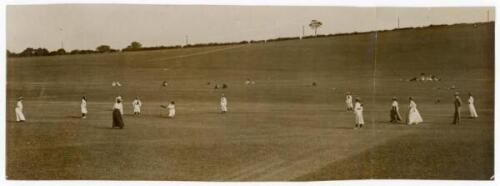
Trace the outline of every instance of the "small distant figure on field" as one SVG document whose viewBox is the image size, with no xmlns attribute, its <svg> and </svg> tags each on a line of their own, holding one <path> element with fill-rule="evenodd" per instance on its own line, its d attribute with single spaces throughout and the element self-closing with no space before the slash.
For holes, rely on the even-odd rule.
<svg viewBox="0 0 500 186">
<path fill-rule="evenodd" d="M 395 122 L 396 123 L 400 122 L 402 119 L 400 118 L 402 118 L 399 112 L 399 105 L 397 101 L 397 97 L 393 97 L 392 100 L 392 105 L 390 115 L 390 120 L 391 118 L 390 122 L 393 123 Z"/>
<path fill-rule="evenodd" d="M 228 85 L 224 83 L 223 85 L 222 83 L 222 89 L 224 89 L 228 88 Z"/>
<path fill-rule="evenodd" d="M 208 83 L 207 81 L 207 85 L 210 85 L 211 84 L 210 80 Z"/>
<path fill-rule="evenodd" d="M 227 99 L 224 94 L 222 94 L 220 99 L 221 113 L 223 114 L 227 112 L 228 110 L 227 106 L 228 102 Z"/>
<path fill-rule="evenodd" d="M 81 100 L 81 107 L 82 119 L 85 119 L 88 112 L 87 107 L 87 100 L 86 96 L 83 96 Z"/>
<path fill-rule="evenodd" d="M 136 97 L 133 102 L 132 101 L 134 115 L 141 115 L 141 113 L 142 101 L 138 98 L 140 97 Z"/>
<path fill-rule="evenodd" d="M 438 98 L 435 100 L 435 104 L 439 104 L 441 102 L 440 98 Z"/>
<path fill-rule="evenodd" d="M 417 104 L 414 102 L 413 97 L 409 97 L 409 108 L 407 120 L 407 124 L 410 125 L 414 124 L 418 124 L 422 122 L 423 122 L 423 120 L 417 108 Z"/>
<path fill-rule="evenodd" d="M 246 85 L 250 85 L 252 81 L 249 79 L 248 78 L 245 82 Z"/>
<path fill-rule="evenodd" d="M 455 92 L 455 96 L 454 107 L 455 108 L 453 124 L 460 124 L 461 118 L 460 119 L 461 115 L 461 108 L 462 102 L 458 92 Z"/>
<path fill-rule="evenodd" d="M 175 103 L 176 102 L 172 101 L 168 104 L 167 108 L 169 112 L 168 117 L 173 119 L 174 118 L 176 113 L 175 110 Z"/>
<path fill-rule="evenodd" d="M 19 122 L 24 122 L 26 120 L 24 115 L 23 112 L 23 103 L 24 97 L 20 96 L 17 100 L 18 100 L 16 104 L 15 112 L 16 114 L 16 121 Z"/>
<path fill-rule="evenodd" d="M 112 128 L 118 127 L 117 128 L 123 129 L 124 125 L 123 118 L 122 119 L 123 111 L 123 107 L 121 99 L 116 99 L 116 101 L 113 107 L 113 111 L 112 116 L 113 119 Z"/>
<path fill-rule="evenodd" d="M 425 73 L 421 73 L 420 76 L 419 81 L 425 81 L 426 80 Z"/>
<path fill-rule="evenodd" d="M 345 99 L 346 106 L 346 110 L 349 111 L 353 111 L 353 103 L 352 99 L 353 99 L 351 94 L 352 93 L 348 92 L 346 94 L 346 101 Z"/>
<path fill-rule="evenodd" d="M 122 86 L 120 82 L 116 81 L 113 81 L 112 84 L 113 87 L 117 86 L 120 87 Z"/>
<path fill-rule="evenodd" d="M 312 86 L 314 87 L 318 85 L 317 84 L 316 82 L 312 82 Z"/>
<path fill-rule="evenodd" d="M 163 81 L 162 84 L 163 87 L 167 87 L 168 86 L 168 82 L 167 81 Z"/>
<path fill-rule="evenodd" d="M 436 75 L 431 75 L 432 80 L 435 81 L 440 81 L 441 79 L 435 76 Z"/>
<path fill-rule="evenodd" d="M 219 89 L 219 88 L 218 84 L 215 84 L 214 89 Z"/>
<path fill-rule="evenodd" d="M 475 108 L 474 101 L 474 96 L 473 98 L 472 93 L 469 93 L 468 106 L 469 104 L 470 117 L 473 118 L 477 118 L 478 116 L 478 115 Z"/>
<path fill-rule="evenodd" d="M 353 129 L 362 128 L 364 124 L 363 111 L 363 105 L 360 98 L 356 98 L 355 101 L 354 109 L 355 119 L 355 128 Z"/>
</svg>

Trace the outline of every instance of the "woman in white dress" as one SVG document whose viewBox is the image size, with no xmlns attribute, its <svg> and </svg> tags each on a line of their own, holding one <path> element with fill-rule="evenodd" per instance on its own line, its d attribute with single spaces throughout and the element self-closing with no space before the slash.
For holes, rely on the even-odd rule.
<svg viewBox="0 0 500 186">
<path fill-rule="evenodd" d="M 227 112 L 228 111 L 227 104 L 227 99 L 223 93 L 220 100 L 221 109 L 221 113 L 223 113 L 223 114 Z"/>
<path fill-rule="evenodd" d="M 82 118 L 85 119 L 88 112 L 87 107 L 87 101 L 86 96 L 83 96 L 81 102 L 81 108 Z"/>
<path fill-rule="evenodd" d="M 17 102 L 15 110 L 16 116 L 16 121 L 19 122 L 23 122 L 25 121 L 25 117 L 23 113 L 23 103 L 22 103 L 24 98 L 22 97 L 23 96 L 19 97 Z"/>
<path fill-rule="evenodd" d="M 175 102 L 173 101 L 171 101 L 167 107 L 167 108 L 169 112 L 168 117 L 170 118 L 174 118 L 175 116 Z"/>
<path fill-rule="evenodd" d="M 363 111 L 363 104 L 362 104 L 360 99 L 356 97 L 354 106 L 355 122 L 355 129 L 359 127 L 360 128 L 362 128 L 364 124 Z"/>
<path fill-rule="evenodd" d="M 134 101 L 132 103 L 133 107 L 134 115 L 140 115 L 141 113 L 142 102 L 141 101 L 139 98 L 140 97 L 136 97 Z"/>
<path fill-rule="evenodd" d="M 346 107 L 347 111 L 353 111 L 353 107 L 352 96 L 350 92 L 347 92 L 346 95 L 346 101 L 345 99 Z"/>
<path fill-rule="evenodd" d="M 423 122 L 423 120 L 418 110 L 417 111 L 417 106 L 412 97 L 409 98 L 410 103 L 409 104 L 409 108 L 407 120 L 407 124 L 410 125 L 415 124 L 419 124 L 419 123 Z"/>
<path fill-rule="evenodd" d="M 469 106 L 470 116 L 472 118 L 477 118 L 478 116 L 477 112 L 476 111 L 474 103 L 474 99 L 471 93 L 469 93 L 469 97 L 468 102 Z"/>
</svg>

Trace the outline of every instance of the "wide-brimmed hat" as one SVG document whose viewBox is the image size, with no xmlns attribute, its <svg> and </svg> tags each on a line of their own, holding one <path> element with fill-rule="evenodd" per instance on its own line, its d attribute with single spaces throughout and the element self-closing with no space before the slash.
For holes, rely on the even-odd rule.
<svg viewBox="0 0 500 186">
<path fill-rule="evenodd" d="M 392 100 L 397 100 L 397 97 L 393 96 L 395 97 L 392 97 Z"/>
<path fill-rule="evenodd" d="M 18 100 L 23 100 L 24 98 L 25 97 L 22 96 L 18 97 Z"/>
<path fill-rule="evenodd" d="M 457 96 L 459 95 L 459 92 L 455 92 L 454 95 Z"/>
</svg>

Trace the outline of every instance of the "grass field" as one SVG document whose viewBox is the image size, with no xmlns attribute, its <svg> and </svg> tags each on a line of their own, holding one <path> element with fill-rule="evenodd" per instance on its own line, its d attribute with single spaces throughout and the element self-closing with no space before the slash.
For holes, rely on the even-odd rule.
<svg viewBox="0 0 500 186">
<path fill-rule="evenodd" d="M 105 54 L 20 58 L 8 58 L 7 63 L 7 179 L 178 180 L 229 181 L 256 181 L 356 179 L 460 179 L 487 180 L 493 175 L 494 149 L 494 23 L 459 25 L 402 30 L 312 39 L 226 46 Z M 388 123 L 392 96 L 400 96 L 400 106 L 406 114 L 407 98 L 413 95 L 425 122 L 415 126 Z M 461 125 L 451 125 L 453 113 L 453 94 L 459 91 L 465 104 L 469 90 L 475 95 L 479 119 L 468 119 L 468 106 L 463 107 L 464 120 Z M 354 115 L 344 109 L 344 94 L 347 90 L 363 99 L 366 128 L 353 131 Z M 119 95 L 125 98 L 125 130 L 111 129 L 111 110 L 114 98 Z M 14 110 L 16 97 L 23 95 L 27 123 L 16 124 Z M 434 74 L 443 79 L 439 82 L 409 82 L 400 80 L 418 76 L 421 72 Z M 166 119 L 166 111 L 159 106 L 172 100 L 176 101 L 177 115 L 175 119 Z M 142 117 L 133 116 L 131 102 L 135 96 L 140 96 L 144 104 Z M 223 92 L 228 98 L 229 114 L 218 114 L 219 98 Z M 88 98 L 88 119 L 80 119 L 80 99 L 85 94 Z M 229 89 L 213 89 L 214 83 L 228 83 Z M 243 83 L 248 77 L 257 82 L 249 87 Z M 123 87 L 111 87 L 111 82 L 119 80 Z M 168 88 L 159 86 L 165 80 L 169 82 Z M 443 100 L 438 104 L 434 103 L 437 98 Z M 446 89 L 456 85 L 456 90 Z"/>
</svg>

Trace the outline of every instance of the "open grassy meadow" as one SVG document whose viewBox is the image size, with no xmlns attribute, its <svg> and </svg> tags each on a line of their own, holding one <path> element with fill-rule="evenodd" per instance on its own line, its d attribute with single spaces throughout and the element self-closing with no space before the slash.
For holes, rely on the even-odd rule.
<svg viewBox="0 0 500 186">
<path fill-rule="evenodd" d="M 7 58 L 7 172 L 8 179 L 47 180 L 61 179 L 128 180 L 266 181 L 368 179 L 417 179 L 488 180 L 494 173 L 494 23 L 481 23 L 398 30 L 298 40 L 235 45 L 121 53 L 15 58 Z M 389 124 L 389 114 L 392 96 L 397 96 L 404 115 L 407 111 L 409 95 L 414 97 L 424 121 L 420 125 Z M 345 110 L 345 94 L 348 90 L 363 100 L 366 128 L 354 130 L 354 114 Z M 120 94 L 124 99 L 124 130 L 111 129 L 113 100 Z M 453 114 L 453 94 L 458 90 L 464 102 L 462 125 L 451 125 Z M 14 108 L 17 96 L 24 96 L 24 111 L 28 122 L 16 124 Z M 468 119 L 467 92 L 473 92 L 479 119 Z M 443 80 L 437 82 L 411 82 L 405 81 L 421 73 L 434 74 Z M 143 103 L 142 116 L 133 116 L 131 101 L 139 95 Z M 177 114 L 175 119 L 168 119 L 166 110 L 159 106 L 175 100 Z M 88 99 L 88 118 L 80 119 L 80 98 L 85 95 Z M 222 93 L 228 97 L 228 114 L 219 114 L 219 100 Z M 214 89 L 215 84 L 227 83 L 228 89 Z M 112 81 L 120 81 L 123 87 L 111 87 Z M 255 81 L 255 85 L 245 85 L 247 78 Z M 170 84 L 166 87 L 160 86 L 164 80 Z"/>
</svg>

